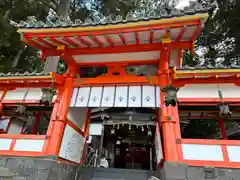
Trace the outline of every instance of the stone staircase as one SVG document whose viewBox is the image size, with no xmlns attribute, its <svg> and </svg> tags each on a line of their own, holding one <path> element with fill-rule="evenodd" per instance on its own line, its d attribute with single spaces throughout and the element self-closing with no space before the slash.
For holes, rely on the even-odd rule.
<svg viewBox="0 0 240 180">
<path fill-rule="evenodd" d="M 123 169 L 105 168 L 96 168 L 91 179 L 92 180 L 146 180 L 150 179 L 151 175 L 152 175 L 151 171 L 143 170 L 127 169 Z"/>
</svg>

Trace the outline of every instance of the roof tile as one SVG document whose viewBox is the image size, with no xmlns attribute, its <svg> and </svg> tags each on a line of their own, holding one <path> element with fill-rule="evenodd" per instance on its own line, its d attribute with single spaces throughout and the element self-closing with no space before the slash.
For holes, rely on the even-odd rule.
<svg viewBox="0 0 240 180">
<path fill-rule="evenodd" d="M 240 65 L 236 65 L 234 64 L 228 65 L 230 66 L 219 64 L 221 65 L 212 66 L 214 65 L 204 65 L 190 66 L 186 65 L 182 67 L 176 68 L 179 70 L 194 70 L 209 69 L 240 69 Z"/>
<path fill-rule="evenodd" d="M 49 73 L 43 73 L 29 72 L 25 71 L 27 72 L 19 73 L 20 72 L 10 73 L 12 72 L 4 73 L 0 73 L 0 77 L 13 77 L 16 76 L 14 77 L 19 76 L 47 76 L 51 74 Z"/>
<path fill-rule="evenodd" d="M 140 14 L 137 16 L 131 13 L 127 14 L 126 18 L 124 20 L 122 16 L 118 15 L 113 20 L 111 16 L 109 16 L 101 19 L 98 17 L 96 17 L 91 20 L 92 19 L 87 19 L 83 22 L 79 19 L 77 19 L 73 22 L 70 20 L 65 21 L 55 20 L 50 21 L 50 20 L 45 23 L 32 18 L 27 21 L 28 22 L 22 21 L 16 26 L 19 28 L 55 28 L 82 27 L 87 27 L 103 25 L 123 24 L 128 23 L 142 21 L 156 20 L 169 18 L 185 16 L 186 15 L 192 15 L 200 13 L 205 13 L 217 6 L 214 4 L 209 5 L 211 6 L 205 7 L 204 8 L 201 4 L 197 4 L 192 7 L 186 8 L 183 10 L 172 9 L 169 13 L 166 9 L 162 9 L 157 12 L 153 11 L 152 11 L 147 14 Z"/>
</svg>

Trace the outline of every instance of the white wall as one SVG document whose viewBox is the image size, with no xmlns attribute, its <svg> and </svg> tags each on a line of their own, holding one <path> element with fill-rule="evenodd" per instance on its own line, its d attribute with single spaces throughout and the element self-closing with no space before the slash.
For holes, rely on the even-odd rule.
<svg viewBox="0 0 240 180">
<path fill-rule="evenodd" d="M 216 84 L 191 84 L 187 85 L 183 86 L 185 87 L 181 87 L 178 93 L 178 98 L 219 98 L 218 91 L 218 85 Z M 219 84 L 220 90 L 222 91 L 224 99 L 225 98 L 240 98 L 240 87 L 233 84 Z"/>
<path fill-rule="evenodd" d="M 80 162 L 82 158 L 83 151 L 85 143 L 85 138 L 80 134 L 74 130 L 71 126 L 67 125 L 66 125 L 60 149 L 59 155 L 60 157 L 73 162 L 80 163 Z"/>
</svg>

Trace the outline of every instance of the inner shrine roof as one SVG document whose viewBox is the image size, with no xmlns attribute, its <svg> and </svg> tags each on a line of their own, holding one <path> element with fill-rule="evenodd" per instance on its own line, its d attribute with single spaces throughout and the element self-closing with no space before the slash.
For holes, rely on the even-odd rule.
<svg viewBox="0 0 240 180">
<path fill-rule="evenodd" d="M 10 72 L 6 73 L 0 73 L 0 89 L 2 89 L 14 87 L 37 87 L 41 86 L 46 87 L 50 86 L 53 84 L 58 84 L 58 85 L 63 83 L 64 78 L 63 76 L 52 72 L 46 73 L 26 72 L 21 73 L 17 72 Z"/>
<path fill-rule="evenodd" d="M 232 65 L 225 65 L 219 64 L 221 65 L 212 66 L 214 65 L 202 65 L 192 66 L 186 65 L 181 67 L 177 67 L 177 70 L 201 70 L 201 69 L 204 70 L 208 70 L 206 69 L 210 70 L 212 69 L 213 70 L 217 70 L 224 69 L 228 70 L 233 69 L 240 69 L 240 65 L 230 64 Z"/>
<path fill-rule="evenodd" d="M 192 7 L 181 10 L 175 10 L 168 11 L 164 9 L 157 11 L 158 12 L 153 11 L 148 14 L 143 14 L 137 15 L 129 13 L 124 20 L 122 16 L 117 15 L 114 19 L 110 16 L 101 19 L 96 17 L 92 19 L 87 19 L 83 22 L 78 19 L 73 22 L 70 20 L 65 21 L 55 20 L 49 20 L 45 23 L 41 21 L 38 21 L 34 18 L 26 22 L 22 21 L 15 26 L 19 28 L 18 31 L 22 36 L 23 41 L 28 44 L 43 51 L 50 50 L 56 52 L 60 46 L 70 49 L 84 50 L 90 50 L 92 52 L 98 52 L 99 48 L 104 49 L 108 49 L 110 54 L 114 47 L 120 47 L 146 45 L 151 45 L 152 48 L 158 48 L 159 46 L 155 47 L 153 46 L 159 43 L 163 37 L 168 36 L 173 42 L 194 42 L 202 29 L 204 24 L 208 17 L 208 11 L 214 7 L 204 7 L 198 4 Z M 92 51 L 94 47 L 96 49 Z"/>
<path fill-rule="evenodd" d="M 34 77 L 36 78 L 37 76 L 46 77 L 44 76 L 49 76 L 51 75 L 50 71 L 49 73 L 41 72 L 39 73 L 35 72 L 31 72 L 25 71 L 27 72 L 21 72 L 23 73 L 17 72 L 12 72 L 4 73 L 0 73 L 0 78 L 5 77 L 26 77 L 24 76 L 29 77 Z"/>
<path fill-rule="evenodd" d="M 122 25 L 131 23 L 148 22 L 155 20 L 166 19 L 170 19 L 178 17 L 189 16 L 206 13 L 212 8 L 211 6 L 205 7 L 199 4 L 197 4 L 193 7 L 187 7 L 182 10 L 174 9 L 170 11 L 165 9 L 162 9 L 156 12 L 152 11 L 147 14 L 143 14 L 135 15 L 129 12 L 124 20 L 122 16 L 118 15 L 114 18 L 111 17 L 111 15 L 107 17 L 100 18 L 96 16 L 92 19 L 86 19 L 83 23 L 80 19 L 76 19 L 73 23 L 71 20 L 63 21 L 58 20 L 50 21 L 50 20 L 45 23 L 41 21 L 34 20 L 34 19 L 27 22 L 23 21 L 22 21 L 16 26 L 20 29 L 43 29 L 56 28 L 56 29 L 60 28 L 67 29 L 67 28 L 90 27 L 102 26 L 111 25 L 117 25 L 121 24 Z"/>
</svg>

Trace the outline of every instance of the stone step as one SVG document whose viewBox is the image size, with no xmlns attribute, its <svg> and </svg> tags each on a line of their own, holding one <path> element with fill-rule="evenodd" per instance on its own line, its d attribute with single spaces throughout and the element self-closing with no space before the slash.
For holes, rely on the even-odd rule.
<svg viewBox="0 0 240 180">
<path fill-rule="evenodd" d="M 109 172 L 124 173 L 148 173 L 151 171 L 147 170 L 132 169 L 128 169 L 114 168 L 97 168 L 96 167 L 95 172 Z"/>
<path fill-rule="evenodd" d="M 94 178 L 111 179 L 131 180 L 144 180 L 148 179 L 151 175 L 150 171 L 142 170 L 127 169 L 123 169 L 105 168 L 97 168 L 99 169 L 95 169 L 94 176 Z"/>
<path fill-rule="evenodd" d="M 114 178 L 116 179 L 108 178 L 98 178 L 94 177 L 90 180 L 126 180 L 124 179 L 118 179 Z"/>
</svg>

